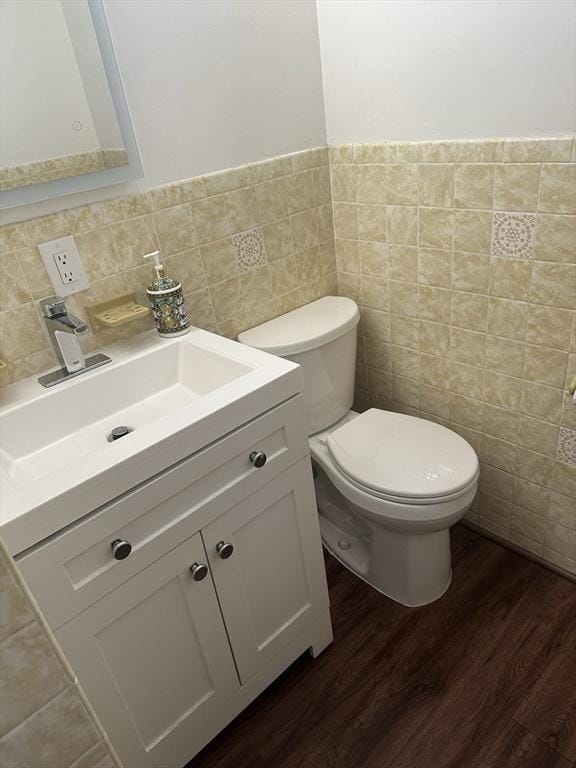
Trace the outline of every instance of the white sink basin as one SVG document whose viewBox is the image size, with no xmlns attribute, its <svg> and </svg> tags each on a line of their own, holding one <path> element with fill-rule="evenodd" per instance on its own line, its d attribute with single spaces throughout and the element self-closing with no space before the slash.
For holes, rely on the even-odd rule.
<svg viewBox="0 0 576 768">
<path fill-rule="evenodd" d="M 37 376 L 3 389 L 0 411 L 0 534 L 14 555 L 197 451 L 271 407 L 301 391 L 303 382 L 297 365 L 196 328 L 184 337 L 163 341 L 154 331 L 104 350 L 113 362 L 46 390 L 37 382 Z M 130 433 L 112 443 L 107 440 L 112 430 L 120 425 L 132 428 Z"/>
<path fill-rule="evenodd" d="M 44 397 L 26 402 L 0 416 L 1 437 L 0 466 L 18 485 L 36 480 L 96 451 L 112 452 L 117 446 L 107 440 L 112 429 L 123 424 L 135 430 L 121 439 L 133 442 L 138 436 L 134 432 L 152 426 L 156 420 L 184 408 L 197 399 L 250 372 L 251 368 L 235 360 L 228 359 L 196 345 L 182 341 L 154 348 L 141 355 L 76 379 L 73 386 L 53 390 Z"/>
</svg>

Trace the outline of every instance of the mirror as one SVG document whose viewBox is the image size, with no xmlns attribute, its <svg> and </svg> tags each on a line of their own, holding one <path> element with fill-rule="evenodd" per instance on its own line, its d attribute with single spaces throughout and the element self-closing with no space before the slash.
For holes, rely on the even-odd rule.
<svg viewBox="0 0 576 768">
<path fill-rule="evenodd" d="M 3 208 L 128 180 L 143 175 L 101 0 L 1 0 L 0 5 L 0 188 Z"/>
</svg>

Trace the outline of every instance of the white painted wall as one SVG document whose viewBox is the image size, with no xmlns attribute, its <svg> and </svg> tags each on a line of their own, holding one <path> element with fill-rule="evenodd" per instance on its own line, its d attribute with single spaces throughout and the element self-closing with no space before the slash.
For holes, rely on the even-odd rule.
<svg viewBox="0 0 576 768">
<path fill-rule="evenodd" d="M 315 0 L 275 0 L 269 3 L 258 0 L 149 0 L 106 0 L 106 7 L 149 186 L 230 167 L 289 152 L 325 144 L 325 131 Z"/>
<path fill-rule="evenodd" d="M 574 132 L 576 119 L 576 3 L 572 0 L 318 0 L 318 9 L 328 137 L 330 143 L 367 142 L 388 139 L 411 140 L 453 138 L 555 136 Z"/>
<path fill-rule="evenodd" d="M 145 178 L 128 185 L 119 185 L 6 211 L 2 220 L 15 221 L 128 192 L 325 143 L 324 94 L 331 142 L 413 139 L 560 135 L 575 130 L 575 4 L 568 0 L 319 0 L 318 10 L 324 74 L 323 94 L 315 0 L 105 0 L 112 36 L 143 161 Z"/>
<path fill-rule="evenodd" d="M 0 5 L 0 147 L 1 165 L 5 167 L 94 150 L 99 147 L 98 141 L 61 5 L 60 0 L 1 0 Z M 76 131 L 71 124 L 75 121 L 82 122 L 82 130 Z"/>
<path fill-rule="evenodd" d="M 5 222 L 19 220 L 157 185 L 325 144 L 326 136 L 316 6 L 314 0 L 105 0 L 105 7 L 146 177 L 130 184 L 119 185 L 9 210 L 2 217 Z"/>
</svg>

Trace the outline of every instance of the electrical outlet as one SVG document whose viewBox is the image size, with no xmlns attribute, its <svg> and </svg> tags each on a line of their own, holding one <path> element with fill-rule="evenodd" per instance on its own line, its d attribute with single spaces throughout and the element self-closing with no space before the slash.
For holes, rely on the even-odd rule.
<svg viewBox="0 0 576 768">
<path fill-rule="evenodd" d="M 73 236 L 69 236 L 37 245 L 54 289 L 55 294 L 62 297 L 88 289 L 89 283 Z"/>
<path fill-rule="evenodd" d="M 73 269 L 69 262 L 68 254 L 65 250 L 54 255 L 54 260 L 60 276 L 61 281 L 65 285 L 75 282 L 75 274 Z"/>
</svg>

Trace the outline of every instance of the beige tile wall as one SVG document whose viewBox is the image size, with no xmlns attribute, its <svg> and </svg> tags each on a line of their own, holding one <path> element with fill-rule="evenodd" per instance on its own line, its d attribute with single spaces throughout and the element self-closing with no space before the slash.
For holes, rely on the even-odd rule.
<svg viewBox="0 0 576 768">
<path fill-rule="evenodd" d="M 5 385 L 57 364 L 38 310 L 38 299 L 53 293 L 37 249 L 38 243 L 73 233 L 90 281 L 90 290 L 68 298 L 69 310 L 87 320 L 86 306 L 134 290 L 142 303 L 146 303 L 145 286 L 153 278 L 150 264 L 143 264 L 143 255 L 160 247 L 168 273 L 182 280 L 191 319 L 195 325 L 233 337 L 244 329 L 314 299 L 337 291 L 328 156 L 327 148 L 319 148 L 194 179 L 0 228 L 0 357 L 8 364 L 0 372 L 0 385 Z M 153 327 L 149 318 L 112 330 L 93 331 L 80 338 L 86 352 Z M 253 262 L 239 259 L 235 235 L 248 231 L 264 244 L 263 253 Z"/>
<path fill-rule="evenodd" d="M 160 246 L 169 272 L 183 280 L 192 322 L 232 337 L 243 329 L 336 290 L 335 233 L 339 291 L 356 299 L 362 308 L 358 373 L 358 404 L 400 409 L 443 422 L 467 437 L 482 460 L 481 490 L 469 520 L 569 571 L 576 572 L 576 480 L 573 466 L 576 414 L 566 393 L 567 378 L 576 372 L 576 199 L 573 139 L 344 145 L 330 148 L 331 188 L 326 148 L 311 150 L 0 228 L 0 355 L 8 364 L 0 372 L 2 386 L 56 364 L 38 310 L 38 299 L 52 292 L 35 245 L 62 235 L 75 234 L 92 288 L 69 299 L 70 310 L 86 319 L 85 305 L 134 290 L 142 302 L 151 269 L 140 262 L 143 254 Z M 83 340 L 86 351 L 151 328 L 149 319 L 119 329 L 90 332 Z M 248 231 L 265 247 L 253 262 L 241 261 L 237 235 Z"/>
<path fill-rule="evenodd" d="M 576 467 L 567 462 L 576 462 L 576 409 L 567 393 L 568 378 L 576 374 L 576 195 L 575 152 L 573 139 L 469 142 L 395 143 L 330 147 L 336 250 L 340 293 L 358 301 L 362 315 L 357 376 L 357 407 L 377 406 L 423 416 L 451 427 L 472 443 L 481 460 L 480 492 L 468 517 L 474 524 L 570 572 L 576 574 Z M 492 244 L 493 218 L 499 230 Z M 559 448 L 560 429 L 564 447 Z"/>
<path fill-rule="evenodd" d="M 11 559 L 0 546 L 0 764 L 5 768 L 111 768 L 117 765 L 103 739 L 101 733 L 84 704 L 76 684 L 39 619 L 27 595 Z"/>
<path fill-rule="evenodd" d="M 415 414 L 446 424 L 471 441 L 482 461 L 480 493 L 468 518 L 475 524 L 576 574 L 576 469 L 567 462 L 574 452 L 576 413 L 566 394 L 567 377 L 576 373 L 576 195 L 573 140 L 412 143 L 337 146 L 330 149 L 331 192 L 327 149 L 311 150 L 0 228 L 0 357 L 8 363 L 0 372 L 2 386 L 56 364 L 38 310 L 38 300 L 52 292 L 36 247 L 39 242 L 74 234 L 91 283 L 90 291 L 69 298 L 70 310 L 87 319 L 85 306 L 133 290 L 145 302 L 143 290 L 150 277 L 150 267 L 142 265 L 143 254 L 160 247 L 169 272 L 182 279 L 193 323 L 232 337 L 245 328 L 336 290 L 335 233 L 339 291 L 361 305 L 357 399 L 360 409 L 372 405 Z M 0 719 L 0 762 L 8 768 L 108 768 L 112 761 L 67 669 L 63 666 L 14 575 L 13 565 L 1 553 L 0 645 L 3 707 Z M 90 332 L 82 342 L 87 351 L 151 328 L 150 321 L 141 321 L 113 331 Z M 249 231 L 265 248 L 252 262 L 239 255 L 237 234 Z M 492 222 L 504 213 L 502 234 L 492 245 Z M 560 427 L 569 447 L 558 453 Z"/>
</svg>

